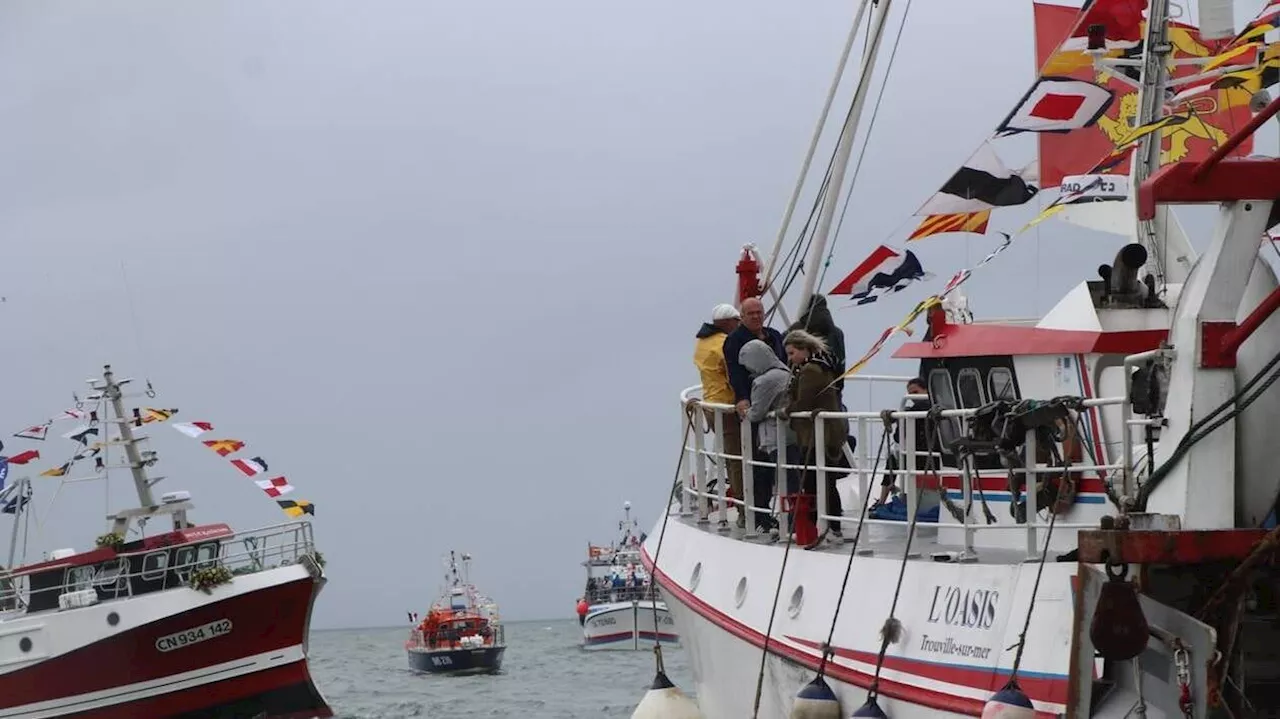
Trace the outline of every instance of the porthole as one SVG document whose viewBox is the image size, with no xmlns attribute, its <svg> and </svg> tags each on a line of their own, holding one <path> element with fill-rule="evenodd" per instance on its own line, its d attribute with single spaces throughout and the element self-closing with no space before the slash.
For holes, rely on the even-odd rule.
<svg viewBox="0 0 1280 719">
<path fill-rule="evenodd" d="M 25 653 L 31 651 L 33 644 L 32 640 L 28 637 L 22 637 L 19 643 L 19 647 L 21 651 Z"/>
<path fill-rule="evenodd" d="M 107 623 L 111 626 L 117 626 L 120 620 L 118 613 L 111 611 L 107 616 Z"/>
<path fill-rule="evenodd" d="M 743 604 L 747 594 L 747 579 L 743 576 L 738 582 L 735 589 L 734 596 L 735 606 L 740 608 Z"/>
<path fill-rule="evenodd" d="M 702 566 L 701 562 L 695 563 L 695 565 L 690 578 L 690 590 L 696 590 L 700 581 L 701 572 Z"/>
<path fill-rule="evenodd" d="M 787 610 L 790 617 L 794 619 L 799 615 L 803 604 L 804 594 L 804 590 L 803 585 L 798 585 L 791 595 Z"/>
</svg>

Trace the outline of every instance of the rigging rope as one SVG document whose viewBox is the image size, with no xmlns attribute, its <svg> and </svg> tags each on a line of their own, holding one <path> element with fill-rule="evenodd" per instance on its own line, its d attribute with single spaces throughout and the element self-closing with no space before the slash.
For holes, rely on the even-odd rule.
<svg viewBox="0 0 1280 719">
<path fill-rule="evenodd" d="M 1050 511 L 1050 519 L 1043 550 L 1038 565 L 1036 577 L 1024 623 L 1024 627 L 1020 633 L 1010 678 L 1008 684 L 1016 683 L 1017 676 L 1024 651 L 1026 635 L 1029 629 L 1039 587 L 1058 513 Z M 1063 477 L 1069 476 L 1071 465 L 1070 453 L 1064 453 L 1063 466 L 1064 464 Z M 1036 491 L 1036 480 L 1032 479 L 1028 488 L 1028 493 Z"/>
<path fill-rule="evenodd" d="M 776 616 L 776 611 L 790 550 L 793 544 L 795 505 L 793 504 L 792 517 L 788 524 L 787 539 L 775 590 L 775 594 L 769 620 L 763 642 L 760 667 L 758 674 L 753 709 L 752 719 L 758 719 L 762 693 L 763 679 L 771 636 L 772 627 Z M 779 452 L 786 456 L 786 448 L 785 437 L 779 437 Z M 784 471 L 784 476 L 780 478 L 775 475 L 775 486 L 780 479 L 785 481 L 792 470 L 789 466 Z M 810 447 L 801 465 L 806 468 L 814 447 Z M 799 489 L 803 490 L 803 480 Z M 784 466 L 790 463 L 784 461 Z"/>
<path fill-rule="evenodd" d="M 834 253 L 835 246 L 838 241 L 848 207 L 876 121 L 883 97 L 888 84 L 896 55 L 911 7 L 911 0 L 906 0 L 902 19 L 896 34 L 886 65 L 885 75 L 873 106 L 864 141 L 851 175 L 848 189 L 832 239 L 830 250 L 823 264 L 822 272 L 816 285 L 820 287 Z"/>
<path fill-rule="evenodd" d="M 911 514 L 906 542 L 900 566 L 899 576 L 892 601 L 889 616 L 881 628 L 881 646 L 877 656 L 875 669 L 872 681 L 868 689 L 868 702 L 876 699 L 878 695 L 878 687 L 881 670 L 888 646 L 896 640 L 900 634 L 900 624 L 894 616 L 899 598 L 916 526 L 919 502 L 924 490 L 918 486 L 916 493 L 916 501 L 912 504 L 917 507 L 917 511 Z"/>
<path fill-rule="evenodd" d="M 651 582 L 656 583 L 659 570 L 658 562 L 664 539 L 666 527 L 670 517 L 672 500 L 676 497 L 680 486 L 679 479 L 689 435 L 694 424 L 694 419 L 693 415 L 695 404 L 691 403 L 685 407 L 687 419 L 683 436 L 680 442 L 680 447 L 673 485 L 664 510 L 664 516 L 655 551 L 652 564 Z M 659 626 L 657 602 L 652 600 L 651 605 L 654 624 L 654 653 L 657 673 L 665 673 L 659 634 Z"/>
<path fill-rule="evenodd" d="M 881 442 L 878 448 L 865 491 L 858 525 L 853 538 L 845 573 L 835 609 L 832 618 L 827 639 L 822 648 L 822 656 L 816 675 L 821 678 L 825 675 L 825 668 L 830 654 L 835 628 L 851 572 L 852 563 L 856 554 L 860 536 L 865 525 L 874 478 L 879 468 L 881 457 L 888 443 L 889 434 L 886 430 L 882 435 Z"/>
<path fill-rule="evenodd" d="M 868 690 L 868 702 L 874 701 L 878 695 L 878 687 L 880 675 L 888 646 L 897 640 L 901 633 L 901 625 L 895 617 L 896 607 L 899 599 L 918 519 L 919 503 L 924 491 L 917 481 L 915 502 L 908 503 L 909 526 L 897 583 L 891 605 L 889 616 L 881 628 L 881 646 L 878 653 L 873 678 Z M 931 451 L 926 466 L 926 472 L 934 472 L 934 459 Z M 910 511 L 913 506 L 916 511 Z"/>
</svg>

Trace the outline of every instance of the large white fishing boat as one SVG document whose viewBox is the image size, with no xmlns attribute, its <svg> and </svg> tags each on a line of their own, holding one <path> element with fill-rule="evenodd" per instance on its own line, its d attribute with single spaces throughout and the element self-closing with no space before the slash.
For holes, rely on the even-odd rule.
<svg viewBox="0 0 1280 719">
<path fill-rule="evenodd" d="M 1280 326 L 1271 315 L 1280 305 L 1268 231 L 1280 221 L 1280 159 L 1242 157 L 1254 132 L 1280 110 L 1263 88 L 1276 82 L 1277 50 L 1266 40 L 1280 24 L 1280 3 L 1270 3 L 1237 34 L 1229 0 L 1201 0 L 1198 31 L 1170 0 L 1093 0 L 1067 11 L 1068 24 L 1040 54 L 1041 75 L 996 133 L 1038 132 L 1042 178 L 1056 164 L 1061 195 L 1042 215 L 1122 236 L 1095 279 L 1082 278 L 1045 316 L 1027 321 L 975 322 L 958 290 L 972 273 L 966 269 L 883 336 L 845 375 L 849 386 L 884 385 L 904 403 L 821 415 L 846 418 L 857 449 L 845 449 L 846 469 L 833 469 L 820 450 L 811 460 L 763 459 L 750 426 L 742 427 L 743 450 L 725 445 L 723 426 L 740 421 L 734 406 L 702 401 L 699 386 L 679 393 L 683 451 L 674 501 L 643 543 L 644 560 L 668 598 L 692 667 L 698 707 L 707 719 L 789 716 L 799 693 L 844 707 L 829 716 L 952 717 L 1272 717 L 1280 700 L 1280 591 L 1274 561 L 1280 530 L 1271 529 L 1280 488 L 1273 432 L 1280 418 Z M 764 261 L 748 246 L 737 265 L 740 301 L 759 296 L 787 324 L 777 279 L 795 277 L 808 260 L 798 308 L 807 308 L 828 253 L 830 231 L 892 0 L 860 3 L 855 31 L 870 9 L 861 75 L 811 222 L 790 255 L 780 254 L 800 187 L 791 199 L 773 252 Z M 952 218 L 959 228 L 975 214 L 1026 202 L 1032 175 L 1006 171 L 986 145 L 941 190 L 926 221 Z M 775 496 L 768 509 L 785 521 L 780 541 L 736 521 L 739 512 L 756 512 L 752 472 L 813 471 L 818 541 L 802 546 L 788 539 L 811 534 L 805 516 L 781 511 L 795 499 Z M 1170 206 L 1213 203 L 1219 222 L 1202 255 L 1192 249 Z M 922 315 L 926 332 L 896 349 L 901 376 L 859 374 L 864 361 Z M 892 455 L 906 521 L 867 518 Z M 912 274 L 886 270 L 881 277 L 855 279 L 852 294 L 863 301 L 915 286 Z M 858 488 L 840 516 L 828 514 L 826 475 L 834 471 L 851 475 Z M 1054 143 L 1090 133 L 1104 140 L 1098 153 L 1049 157 Z M 727 496 L 723 465 L 745 456 L 742 497 Z M 907 380 L 919 376 L 927 387 L 928 410 L 905 410 Z M 1245 120 L 1222 129 L 1212 124 L 1243 90 Z M 780 436 L 810 413 L 766 417 Z M 1063 10 L 1037 4 L 1037 35 L 1043 19 Z M 842 542 L 827 532 L 832 521 L 843 522 Z M 823 447 L 825 421 L 809 425 Z"/>
<path fill-rule="evenodd" d="M 584 596 L 578 600 L 578 611 L 583 633 L 582 648 L 590 650 L 649 650 L 655 641 L 668 645 L 677 645 L 679 641 L 673 618 L 641 560 L 640 548 L 642 540 L 636 521 L 630 517 L 630 501 L 624 504 L 625 518 L 619 522 L 619 538 L 609 546 L 588 545 L 588 557 L 583 563 L 588 572 Z"/>
<path fill-rule="evenodd" d="M 77 443 L 74 457 L 36 482 L 95 481 L 125 469 L 131 476 L 139 503 L 107 517 L 108 527 L 91 549 L 55 549 L 36 562 L 25 563 L 33 483 L 27 476 L 5 483 L 17 457 L 39 457 L 38 449 L 0 459 L 0 506 L 13 517 L 8 564 L 0 589 L 0 717 L 81 717 L 99 719 L 250 717 L 299 719 L 334 716 L 311 679 L 307 663 L 309 623 L 316 597 L 327 581 L 309 522 L 297 521 L 251 531 L 236 531 L 224 523 L 193 523 L 191 493 L 177 490 L 156 496 L 152 488 L 164 478 L 147 476 L 159 457 L 138 429 L 167 418 L 177 410 L 125 411 L 124 398 L 145 393 L 126 393 L 127 378 L 117 379 L 108 365 L 87 400 L 65 413 L 86 422 L 67 436 Z M 18 433 L 19 437 L 43 439 L 49 423 Z M 95 465 L 84 477 L 72 474 L 78 460 Z M 145 396 L 156 396 L 148 382 Z"/>
</svg>

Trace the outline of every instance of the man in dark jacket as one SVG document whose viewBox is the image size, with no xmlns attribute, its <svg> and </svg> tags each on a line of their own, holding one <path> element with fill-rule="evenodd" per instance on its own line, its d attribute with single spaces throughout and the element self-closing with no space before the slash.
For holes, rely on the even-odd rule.
<svg viewBox="0 0 1280 719">
<path fill-rule="evenodd" d="M 881 490 L 879 498 L 871 508 L 874 509 L 887 501 L 897 478 L 893 472 L 900 470 L 902 466 L 898 460 L 898 454 L 903 448 L 900 422 L 889 417 L 893 410 L 883 410 L 882 415 L 885 419 L 886 425 L 893 423 L 894 438 L 897 449 L 891 451 L 886 461 L 886 472 L 881 482 Z M 929 440 L 927 422 L 917 418 L 914 422 L 915 452 L 929 451 Z M 929 395 L 923 379 L 916 377 L 907 382 L 907 395 Z M 928 411 L 931 407 L 931 401 L 927 399 L 913 399 L 908 401 L 905 411 Z M 919 465 L 919 458 L 917 458 L 917 468 Z"/>
<path fill-rule="evenodd" d="M 732 389 L 739 418 L 745 418 L 750 402 L 752 382 L 749 372 L 741 363 L 739 355 L 743 346 L 754 339 L 760 339 L 770 346 L 785 365 L 786 360 L 782 333 L 764 325 L 765 315 L 763 303 L 758 298 L 747 298 L 740 305 L 741 324 L 724 340 L 723 351 L 730 385 Z M 730 488 L 735 498 L 741 500 L 743 496 L 743 477 L 740 463 L 729 461 Z M 741 454 L 741 446 L 733 447 L 726 446 L 726 452 Z M 745 514 L 739 513 L 737 524 L 740 528 L 745 526 Z M 758 446 L 758 442 L 752 442 L 753 446 Z"/>
</svg>

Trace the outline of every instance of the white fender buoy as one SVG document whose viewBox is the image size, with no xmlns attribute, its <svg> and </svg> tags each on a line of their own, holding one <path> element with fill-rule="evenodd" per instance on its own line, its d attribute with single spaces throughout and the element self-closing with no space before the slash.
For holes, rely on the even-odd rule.
<svg viewBox="0 0 1280 719">
<path fill-rule="evenodd" d="M 704 719 L 695 701 L 679 690 L 662 671 L 659 670 L 652 685 L 632 714 L 631 719 Z"/>
<path fill-rule="evenodd" d="M 821 676 L 815 676 L 814 680 L 804 686 L 798 693 L 791 712 L 790 719 L 842 719 L 842 712 L 838 699 L 830 687 Z"/>
<path fill-rule="evenodd" d="M 981 719 L 1035 719 L 1035 710 L 1030 700 L 1013 679 L 985 703 Z"/>
<path fill-rule="evenodd" d="M 881 719 L 888 719 L 888 715 L 879 706 L 875 696 L 870 696 L 864 704 L 854 711 L 851 717 L 863 717 Z"/>
</svg>

